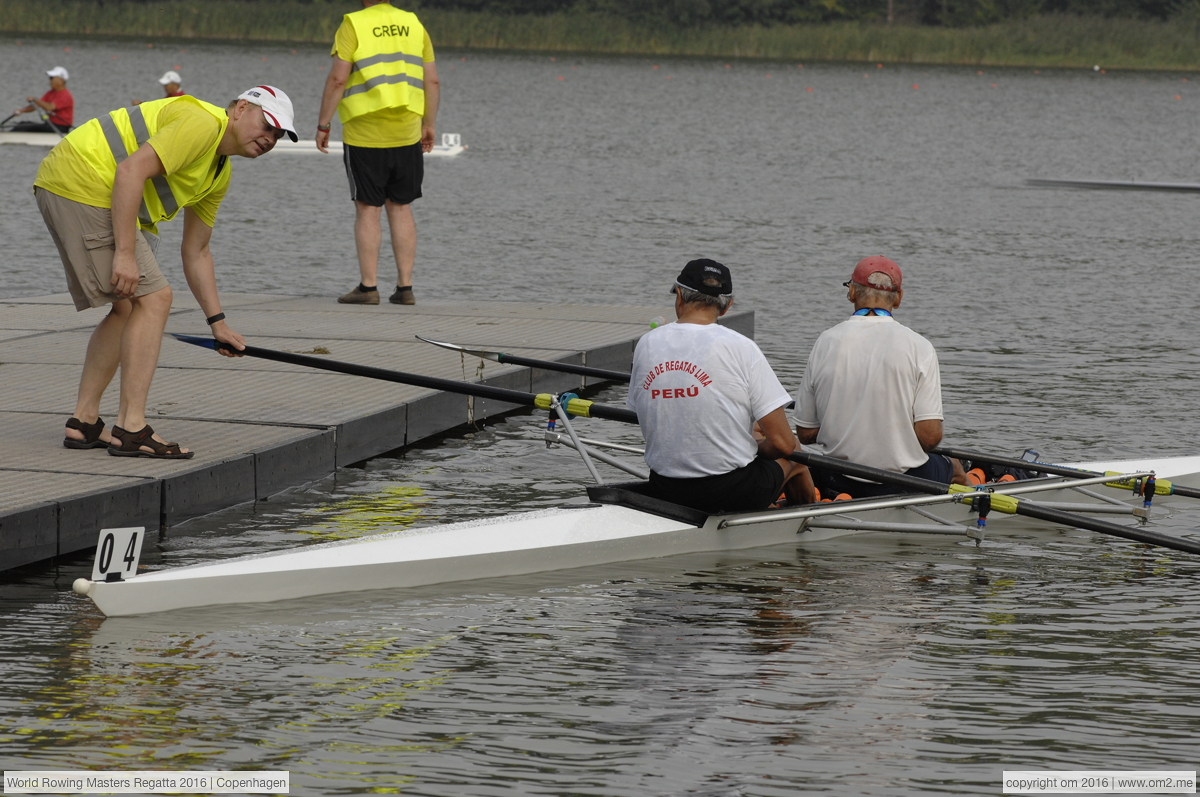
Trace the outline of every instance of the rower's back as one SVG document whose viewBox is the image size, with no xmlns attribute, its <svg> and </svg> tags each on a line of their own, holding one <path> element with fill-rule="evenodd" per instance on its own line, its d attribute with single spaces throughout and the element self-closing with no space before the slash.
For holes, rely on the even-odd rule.
<svg viewBox="0 0 1200 797">
<path fill-rule="evenodd" d="M 919 444 L 913 425 L 917 421 L 943 419 L 939 367 L 936 351 L 930 342 L 889 315 L 855 315 L 824 332 L 814 344 L 800 388 L 794 418 L 799 427 L 820 429 L 815 443 L 826 455 L 899 472 L 922 465 L 929 458 Z"/>
</svg>

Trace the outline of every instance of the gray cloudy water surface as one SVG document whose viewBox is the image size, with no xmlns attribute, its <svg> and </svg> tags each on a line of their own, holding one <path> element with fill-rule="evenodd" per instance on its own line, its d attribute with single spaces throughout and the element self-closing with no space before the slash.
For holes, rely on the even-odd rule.
<svg viewBox="0 0 1200 797">
<path fill-rule="evenodd" d="M 943 539 L 879 538 L 655 561 L 442 587 L 107 620 L 68 586 L 90 568 L 90 556 L 0 575 L 0 761 L 6 769 L 290 769 L 294 794 L 690 794 L 713 795 L 1000 793 L 1002 770 L 1197 769 L 1200 657 L 1196 558 L 1066 530 L 971 543 Z M 438 131 L 460 133 L 470 148 L 461 158 L 427 163 L 426 196 L 415 206 L 420 234 L 416 295 L 423 301 L 469 298 L 645 304 L 659 301 L 683 261 L 709 255 L 732 266 L 739 304 L 757 310 L 757 339 L 791 390 L 816 335 L 848 314 L 841 283 L 861 256 L 888 253 L 906 270 L 901 320 L 931 339 L 941 353 L 948 442 L 1015 453 L 1030 445 L 1058 460 L 1195 453 L 1200 407 L 1195 386 L 1200 195 L 1028 189 L 1025 178 L 1054 176 L 1200 182 L 1195 75 L 1081 72 L 588 57 L 440 51 L 443 103 Z M 551 506 L 576 495 L 587 474 L 574 455 L 529 441 L 539 420 L 522 414 L 377 459 L 253 507 L 240 507 L 170 529 L 142 554 L 149 567 L 174 566 L 384 530 Z M 222 290 L 337 296 L 356 282 L 350 206 L 339 158 L 271 153 L 257 162 L 239 161 L 212 243 Z M 328 58 L 323 47 L 2 38 L 0 51 L 12 108 L 46 89 L 45 68 L 70 68 L 80 120 L 159 92 L 155 77 L 178 67 L 190 92 L 220 103 L 254 83 L 271 82 L 292 93 L 302 133 L 311 135 Z M 28 190 L 44 149 L 2 147 L 0 299 L 64 291 L 61 269 Z M 1181 530 L 1200 526 L 1197 507 L 1168 497 L 1163 523 Z M 636 432 L 592 421 L 588 433 L 636 443 Z M 177 251 L 181 224 L 164 226 L 166 252 Z M 164 259 L 173 284 L 184 289 L 177 254 Z"/>
</svg>

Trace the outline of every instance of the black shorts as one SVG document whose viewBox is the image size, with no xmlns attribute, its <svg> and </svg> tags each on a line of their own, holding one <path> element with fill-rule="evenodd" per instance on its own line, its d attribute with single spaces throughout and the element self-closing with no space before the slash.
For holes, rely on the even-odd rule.
<svg viewBox="0 0 1200 797">
<path fill-rule="evenodd" d="M 745 466 L 724 474 L 692 478 L 672 478 L 662 476 L 650 471 L 650 496 L 710 513 L 724 511 L 756 511 L 766 509 L 776 502 L 780 495 L 784 481 L 784 471 L 774 460 L 757 457 Z"/>
<path fill-rule="evenodd" d="M 372 148 L 344 145 L 344 161 L 350 185 L 351 200 L 381 208 L 387 199 L 396 204 L 407 205 L 422 196 L 423 168 L 424 164 L 421 143 L 416 143 L 408 146 L 389 148 Z"/>
<path fill-rule="evenodd" d="M 810 470 L 815 485 L 824 498 L 835 498 L 837 494 L 845 493 L 854 498 L 872 497 L 913 492 L 901 487 L 853 479 L 832 471 L 824 470 L 814 465 Z M 926 463 L 907 470 L 904 474 L 949 485 L 953 476 L 953 466 L 946 457 L 938 454 L 930 454 Z"/>
</svg>

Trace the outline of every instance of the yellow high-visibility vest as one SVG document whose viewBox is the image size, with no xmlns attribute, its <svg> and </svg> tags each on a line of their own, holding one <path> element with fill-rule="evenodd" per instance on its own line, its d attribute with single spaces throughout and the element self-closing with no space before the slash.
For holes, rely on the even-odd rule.
<svg viewBox="0 0 1200 797">
<path fill-rule="evenodd" d="M 189 102 L 200 106 L 219 122 L 219 131 L 210 148 L 199 158 L 173 174 L 156 176 L 146 181 L 138 217 L 139 227 L 154 233 L 158 223 L 175 217 L 181 208 L 195 204 L 228 179 L 229 166 L 222 158 L 214 174 L 213 165 L 218 159 L 216 151 L 229 122 L 225 109 L 186 95 L 145 102 L 138 106 L 115 110 L 90 121 L 71 132 L 68 137 L 74 151 L 112 184 L 115 180 L 117 166 L 158 131 L 158 116 L 167 103 Z"/>
<path fill-rule="evenodd" d="M 344 16 L 353 27 L 358 41 L 348 81 L 338 108 L 340 120 L 343 124 L 356 117 L 389 108 L 405 108 L 418 115 L 423 115 L 425 107 L 423 58 L 425 31 L 415 14 L 395 8 L 389 3 L 380 3 Z"/>
</svg>

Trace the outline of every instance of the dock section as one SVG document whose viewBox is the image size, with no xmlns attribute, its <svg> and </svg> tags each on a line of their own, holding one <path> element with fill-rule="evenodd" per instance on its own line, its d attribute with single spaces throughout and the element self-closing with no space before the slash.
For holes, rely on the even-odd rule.
<svg viewBox="0 0 1200 797">
<path fill-rule="evenodd" d="M 100 528 L 139 526 L 164 529 L 188 519 L 323 478 L 336 469 L 516 407 L 512 405 L 251 358 L 232 359 L 165 338 L 147 410 L 148 422 L 165 437 L 198 452 L 191 460 L 110 457 L 104 449 L 70 450 L 61 445 L 63 425 L 73 410 L 81 365 L 91 332 L 106 310 L 75 311 L 67 294 L 0 301 L 0 433 L 6 443 L 0 451 L 0 571 L 93 547 Z M 327 297 L 222 294 L 222 304 L 231 326 L 254 345 L 368 365 L 531 392 L 559 392 L 588 386 L 579 376 L 484 361 L 421 343 L 416 335 L 537 358 L 628 371 L 635 343 L 655 316 L 674 317 L 668 307 L 481 302 L 426 302 L 409 307 L 339 305 Z M 178 292 L 167 331 L 208 336 L 203 314 L 189 295 Z M 721 322 L 753 338 L 754 312 L 731 311 Z M 118 376 L 102 401 L 101 416 L 111 428 L 118 404 Z"/>
</svg>

